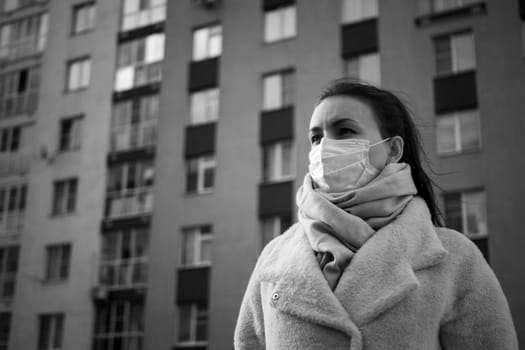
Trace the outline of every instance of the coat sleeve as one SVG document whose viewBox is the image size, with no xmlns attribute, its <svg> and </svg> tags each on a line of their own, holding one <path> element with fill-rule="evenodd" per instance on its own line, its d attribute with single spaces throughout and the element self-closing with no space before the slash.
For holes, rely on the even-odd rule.
<svg viewBox="0 0 525 350">
<path fill-rule="evenodd" d="M 251 276 L 242 301 L 234 334 L 234 348 L 237 350 L 254 350 L 265 349 L 265 339 L 263 314 L 261 300 L 261 296 L 259 276 L 259 268 L 264 252 L 263 252 Z"/>
<path fill-rule="evenodd" d="M 444 350 L 459 349 L 457 350 L 482 349 L 517 350 L 518 346 L 516 333 L 508 304 L 498 280 L 480 252 L 471 241 L 460 243 L 465 247 L 464 254 L 458 265 L 454 283 L 456 287 L 452 306 L 445 316 L 440 328 L 440 340 Z"/>
</svg>

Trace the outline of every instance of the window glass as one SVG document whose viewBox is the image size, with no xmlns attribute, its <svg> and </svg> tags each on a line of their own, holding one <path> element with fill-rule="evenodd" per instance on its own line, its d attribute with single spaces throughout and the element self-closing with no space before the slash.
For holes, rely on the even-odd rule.
<svg viewBox="0 0 525 350">
<path fill-rule="evenodd" d="M 468 192 L 463 195 L 463 198 L 465 207 L 464 234 L 470 237 L 474 238 L 486 236 L 488 232 L 487 228 L 485 195 L 483 191 L 477 191 L 475 192 Z"/>
<path fill-rule="evenodd" d="M 296 8 L 297 7 L 293 6 L 287 8 L 283 10 L 282 15 L 282 25 L 281 23 L 282 31 L 282 36 L 283 38 L 287 38 L 294 37 L 296 34 Z"/>
<path fill-rule="evenodd" d="M 479 115 L 478 111 L 462 112 L 460 118 L 461 144 L 462 150 L 472 150 L 479 149 L 481 145 L 480 132 L 480 126 Z"/>
<path fill-rule="evenodd" d="M 476 67 L 475 53 L 474 44 L 474 37 L 472 33 L 464 33 L 464 34 L 453 35 L 453 42 L 454 64 L 454 70 L 455 72 L 473 69 Z"/>
<path fill-rule="evenodd" d="M 147 36 L 146 43 L 145 62 L 148 63 L 159 61 L 163 59 L 164 55 L 164 34 L 156 34 L 148 37 Z"/>
<path fill-rule="evenodd" d="M 456 152 L 458 148 L 457 141 L 457 137 L 456 133 L 457 125 L 456 118 L 453 116 L 439 116 L 437 119 L 437 140 L 438 144 L 437 146 L 439 154 L 444 154 L 454 152 Z"/>
<path fill-rule="evenodd" d="M 360 79 L 369 83 L 379 85 L 381 80 L 380 77 L 380 59 L 378 53 L 369 54 L 360 56 L 359 63 L 359 77 Z"/>
<path fill-rule="evenodd" d="M 269 110 L 273 109 L 280 108 L 282 104 L 282 79 L 281 75 L 277 74 L 275 75 L 271 75 L 264 77 L 264 93 L 263 110 Z"/>
</svg>

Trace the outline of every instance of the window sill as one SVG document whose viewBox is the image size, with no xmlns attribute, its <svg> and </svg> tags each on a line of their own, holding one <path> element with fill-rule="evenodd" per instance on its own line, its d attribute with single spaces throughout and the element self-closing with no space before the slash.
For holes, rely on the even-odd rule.
<svg viewBox="0 0 525 350">
<path fill-rule="evenodd" d="M 457 71 L 450 72 L 438 74 L 437 73 L 434 77 L 434 79 L 444 79 L 465 74 L 466 75 L 467 74 L 476 73 L 476 68 L 470 68 L 472 69 L 468 69 Z"/>
<path fill-rule="evenodd" d="M 56 278 L 48 279 L 44 278 L 42 281 L 42 285 L 48 286 L 52 286 L 65 284 L 68 280 L 67 278 Z"/>
<path fill-rule="evenodd" d="M 292 41 L 297 38 L 297 33 L 296 35 L 289 37 L 287 37 L 271 41 L 265 41 L 263 38 L 262 45 L 265 46 L 271 46 L 275 44 L 283 43 L 287 42 Z"/>
<path fill-rule="evenodd" d="M 208 341 L 185 341 L 183 342 L 178 342 L 175 344 L 175 348 L 180 347 L 199 347 L 206 346 L 208 345 Z"/>
<path fill-rule="evenodd" d="M 204 263 L 188 265 L 182 265 L 177 268 L 180 270 L 195 270 L 205 268 L 209 268 L 213 265 L 212 264 L 211 262 L 208 262 Z"/>
<path fill-rule="evenodd" d="M 71 38 L 80 37 L 88 34 L 94 32 L 95 28 L 91 28 L 77 32 L 74 32 L 74 31 L 70 33 L 70 36 Z"/>
<path fill-rule="evenodd" d="M 449 19 L 457 18 L 472 15 L 479 14 L 483 14 L 487 11 L 485 2 L 480 2 L 465 6 L 450 9 L 438 12 L 421 15 L 415 18 L 415 24 L 417 27 L 421 27 L 429 25 Z"/>
<path fill-rule="evenodd" d="M 89 86 L 85 86 L 87 87 L 82 87 L 71 90 L 67 89 L 68 88 L 64 89 L 63 94 L 67 95 L 72 94 L 83 92 L 87 90 L 88 90 Z"/>
<path fill-rule="evenodd" d="M 211 190 L 208 190 L 200 192 L 186 192 L 184 193 L 184 197 L 189 198 L 194 197 L 198 197 L 202 196 L 211 195 L 215 193 L 215 190 L 213 189 L 209 189 Z"/>
<path fill-rule="evenodd" d="M 481 153 L 482 149 L 481 147 L 475 149 L 463 150 L 455 152 L 439 153 L 437 151 L 437 156 L 444 159 L 449 158 L 457 157 L 459 156 L 472 155 L 476 154 Z"/>
<path fill-rule="evenodd" d="M 56 219 L 63 218 L 76 215 L 75 214 L 75 211 L 71 211 L 73 212 L 61 213 L 51 213 L 49 214 L 49 218 Z"/>
<path fill-rule="evenodd" d="M 295 175 L 288 175 L 290 176 L 283 177 L 276 179 L 265 180 L 261 181 L 261 185 L 269 185 L 281 183 L 294 181 L 295 179 Z"/>
</svg>

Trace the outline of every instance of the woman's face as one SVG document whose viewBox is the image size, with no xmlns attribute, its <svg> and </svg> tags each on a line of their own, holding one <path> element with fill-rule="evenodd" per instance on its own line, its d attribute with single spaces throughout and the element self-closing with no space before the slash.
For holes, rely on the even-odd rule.
<svg viewBox="0 0 525 350">
<path fill-rule="evenodd" d="M 323 137 L 327 137 L 331 139 L 366 139 L 372 144 L 382 140 L 378 123 L 371 108 L 365 103 L 356 98 L 349 96 L 334 96 L 324 99 L 314 110 L 310 122 L 310 126 L 309 137 L 312 148 L 317 146 Z M 380 170 L 386 165 L 389 158 L 390 150 L 390 142 L 385 142 L 378 145 L 371 147 L 369 154 L 371 164 L 376 168 Z"/>
</svg>

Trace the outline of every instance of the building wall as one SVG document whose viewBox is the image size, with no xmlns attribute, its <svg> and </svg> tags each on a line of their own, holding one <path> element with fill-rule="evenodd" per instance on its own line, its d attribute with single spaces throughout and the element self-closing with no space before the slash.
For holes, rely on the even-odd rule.
<svg viewBox="0 0 525 350">
<path fill-rule="evenodd" d="M 261 181 L 261 148 L 258 142 L 262 96 L 262 74 L 292 66 L 296 72 L 294 128 L 295 166 L 295 190 L 300 186 L 307 167 L 308 140 L 307 133 L 309 119 L 318 95 L 326 82 L 343 75 L 340 41 L 340 2 L 298 1 L 296 38 L 272 44 L 263 43 L 263 12 L 259 1 L 224 0 L 216 9 L 206 10 L 189 2 L 171 2 L 168 8 L 166 68 L 163 84 L 159 144 L 156 158 L 157 170 L 155 204 L 151 245 L 152 256 L 147 304 L 146 348 L 168 348 L 176 342 L 177 323 L 176 292 L 176 267 L 179 259 L 180 228 L 190 224 L 209 223 L 213 225 L 213 262 L 211 267 L 209 349 L 231 349 L 233 331 L 241 298 L 260 248 L 259 223 L 257 216 L 258 186 Z M 420 13 L 417 2 L 406 4 L 381 1 L 379 8 L 379 45 L 382 86 L 397 92 L 409 105 L 422 135 L 429 162 L 426 167 L 435 170 L 433 178 L 442 189 L 448 191 L 485 187 L 487 200 L 490 263 L 500 281 L 509 301 L 518 333 L 525 334 L 523 290 L 525 286 L 518 267 L 524 263 L 520 253 L 525 242 L 519 235 L 519 202 L 516 195 L 525 191 L 518 178 L 525 163 L 518 153 L 525 144 L 517 135 L 523 128 L 521 101 L 525 90 L 522 75 L 524 68 L 517 0 L 486 1 L 487 12 L 445 19 L 417 27 L 415 20 Z M 192 28 L 219 20 L 223 27 L 223 48 L 220 60 L 220 114 L 217 126 L 216 145 L 217 166 L 215 193 L 199 196 L 184 195 L 184 131 L 188 121 L 187 67 L 191 58 Z M 479 152 L 446 157 L 437 156 L 433 85 L 435 70 L 433 36 L 471 27 L 475 36 L 477 68 L 477 91 L 481 118 L 482 148 Z"/>
<path fill-rule="evenodd" d="M 97 2 L 96 30 L 76 36 L 70 36 L 71 12 L 74 5 L 82 1 L 61 1 L 49 2 L 50 23 L 47 46 L 42 58 L 42 71 L 39 106 L 34 119 L 34 138 L 26 141 L 31 143 L 33 154 L 32 166 L 29 176 L 29 194 L 25 227 L 21 240 L 21 249 L 10 344 L 10 349 L 32 349 L 37 347 L 38 335 L 38 313 L 65 312 L 63 348 L 91 349 L 94 310 L 90 292 L 96 280 L 100 243 L 100 226 L 104 205 L 106 158 L 108 148 L 112 89 L 116 54 L 116 37 L 119 8 L 118 2 Z M 44 282 L 46 245 L 67 242 L 72 244 L 69 278 L 65 282 L 49 283 Z M 56 217 L 51 216 L 54 180 L 70 176 L 78 176 L 78 188 L 75 212 L 71 215 Z M 84 113 L 81 150 L 62 154 L 57 153 L 59 122 L 60 118 Z M 85 55 L 91 55 L 91 75 L 89 88 L 74 92 L 65 92 L 66 72 L 66 61 Z M 40 157 L 44 147 L 48 155 L 47 159 Z"/>
</svg>

